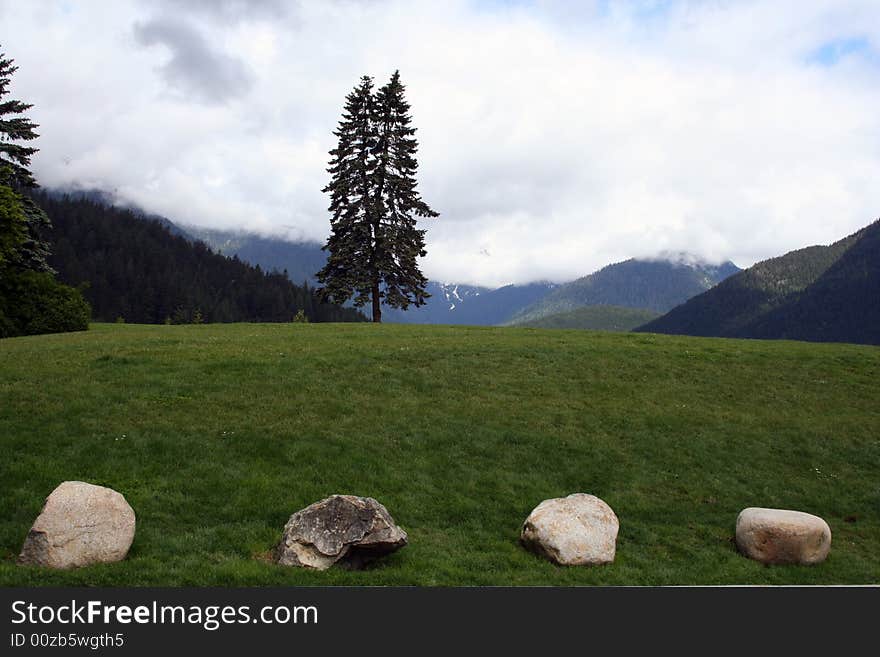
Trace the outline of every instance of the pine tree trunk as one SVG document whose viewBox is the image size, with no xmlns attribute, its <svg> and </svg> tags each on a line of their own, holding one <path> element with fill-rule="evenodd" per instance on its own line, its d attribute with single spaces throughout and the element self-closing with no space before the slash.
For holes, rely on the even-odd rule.
<svg viewBox="0 0 880 657">
<path fill-rule="evenodd" d="M 372 321 L 375 323 L 381 323 L 381 307 L 379 293 L 379 284 L 378 280 L 373 281 L 372 294 Z"/>
</svg>

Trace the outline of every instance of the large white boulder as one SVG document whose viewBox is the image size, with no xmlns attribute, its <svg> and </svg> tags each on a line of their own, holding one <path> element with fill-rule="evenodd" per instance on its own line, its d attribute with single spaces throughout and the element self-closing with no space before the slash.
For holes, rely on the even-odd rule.
<svg viewBox="0 0 880 657">
<path fill-rule="evenodd" d="M 831 544 L 831 531 L 826 521 L 817 516 L 800 511 L 751 507 L 741 511 L 736 522 L 736 543 L 740 551 L 746 556 L 765 564 L 814 564 L 824 561 L 829 553 Z"/>
<path fill-rule="evenodd" d="M 78 481 L 66 481 L 61 484 L 48 496 L 40 513 L 27 535 L 18 560 L 22 565 L 36 565 L 62 569 L 78 567 L 99 563 L 120 561 L 125 558 L 133 541 L 135 530 L 135 514 L 123 496 L 115 490 Z"/>
<path fill-rule="evenodd" d="M 596 565 L 614 562 L 619 522 L 615 513 L 603 500 L 590 494 L 576 493 L 566 497 L 544 500 L 528 516 L 522 527 L 520 540 L 525 547 L 561 565 Z"/>
<path fill-rule="evenodd" d="M 361 568 L 374 559 L 407 545 L 407 533 L 397 526 L 385 507 L 373 498 L 348 495 L 333 495 L 293 514 L 284 528 L 281 541 L 276 551 L 276 560 L 279 564 L 305 567 L 324 570 L 335 564 L 352 569 Z"/>
</svg>

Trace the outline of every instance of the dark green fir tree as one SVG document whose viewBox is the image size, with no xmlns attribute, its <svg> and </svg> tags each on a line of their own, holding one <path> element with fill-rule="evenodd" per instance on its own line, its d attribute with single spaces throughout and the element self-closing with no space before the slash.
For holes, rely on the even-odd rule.
<svg viewBox="0 0 880 657">
<path fill-rule="evenodd" d="M 425 231 L 417 228 L 417 218 L 439 216 L 421 198 L 417 190 L 417 145 L 399 72 L 395 72 L 390 81 L 374 94 L 372 79 L 364 75 L 359 86 L 347 97 L 344 115 L 335 134 L 339 139 L 337 147 L 331 151 L 331 182 L 323 191 L 331 193 L 331 235 L 323 249 L 329 252 L 327 264 L 316 276 L 323 285 L 322 294 L 339 303 L 353 297 L 354 305 L 361 306 L 371 300 L 373 322 L 381 322 L 381 304 L 400 309 L 423 305 L 429 295 L 426 291 L 427 280 L 419 269 L 417 259 L 425 255 Z"/>
<path fill-rule="evenodd" d="M 33 106 L 17 100 L 3 99 L 8 95 L 11 76 L 18 68 L 0 52 L 0 337 L 80 330 L 87 329 L 89 320 L 89 307 L 79 291 L 57 282 L 47 262 L 49 247 L 40 234 L 40 229 L 51 225 L 47 216 L 27 194 L 36 188 L 37 184 L 28 168 L 31 157 L 37 149 L 19 144 L 36 138 L 35 124 L 22 115 Z"/>
<path fill-rule="evenodd" d="M 373 82 L 369 76 L 363 76 L 358 86 L 347 96 L 344 113 L 334 134 L 338 139 L 338 146 L 330 152 L 331 158 L 329 170 L 331 181 L 322 191 L 330 194 L 331 234 L 323 249 L 328 252 L 327 263 L 316 275 L 324 287 L 319 290 L 323 297 L 336 303 L 342 303 L 353 297 L 355 306 L 361 307 L 370 299 L 375 271 L 374 266 L 372 182 L 374 178 L 375 164 L 374 150 L 376 141 L 374 110 Z"/>
<path fill-rule="evenodd" d="M 416 174 L 418 166 L 416 155 L 418 144 L 414 137 L 415 128 L 411 127 L 410 108 L 404 97 L 405 86 L 400 82 L 400 74 L 396 70 L 390 81 L 378 91 L 376 100 L 378 133 L 375 195 L 377 207 L 377 254 L 384 285 L 384 304 L 405 310 L 411 304 L 417 307 L 423 305 L 428 295 L 426 291 L 427 280 L 418 268 L 417 258 L 425 256 L 425 230 L 417 229 L 417 217 L 439 217 L 421 198 L 417 190 Z"/>
<path fill-rule="evenodd" d="M 47 262 L 49 247 L 40 233 L 51 226 L 48 216 L 27 195 L 27 191 L 39 187 L 29 169 L 31 157 L 39 150 L 17 142 L 26 142 L 36 139 L 39 135 L 34 131 L 38 126 L 23 115 L 33 105 L 12 99 L 4 99 L 8 94 L 12 76 L 18 69 L 13 59 L 7 59 L 4 53 L 0 52 L 0 185 L 6 186 L 20 194 L 20 206 L 25 218 L 27 235 L 17 250 L 14 266 L 21 270 L 52 271 Z"/>
</svg>

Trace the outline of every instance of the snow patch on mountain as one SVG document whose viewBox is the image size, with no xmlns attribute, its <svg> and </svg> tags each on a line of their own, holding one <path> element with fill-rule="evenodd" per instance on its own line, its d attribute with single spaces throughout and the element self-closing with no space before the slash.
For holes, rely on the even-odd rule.
<svg viewBox="0 0 880 657">
<path fill-rule="evenodd" d="M 430 282 L 429 288 L 434 287 L 438 288 L 439 292 L 449 305 L 448 310 L 453 311 L 468 300 L 480 296 L 481 291 L 492 291 L 456 283 L 436 282 Z"/>
</svg>

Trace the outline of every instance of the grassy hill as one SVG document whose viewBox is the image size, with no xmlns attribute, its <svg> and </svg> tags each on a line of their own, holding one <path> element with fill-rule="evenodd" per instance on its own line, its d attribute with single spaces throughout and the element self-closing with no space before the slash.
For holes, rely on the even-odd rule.
<svg viewBox="0 0 880 657">
<path fill-rule="evenodd" d="M 521 327 L 567 329 L 584 329 L 608 331 L 629 331 L 659 316 L 659 313 L 650 310 L 629 308 L 613 306 L 586 306 L 572 311 L 545 316 L 513 325 Z"/>
<path fill-rule="evenodd" d="M 815 584 L 880 582 L 880 351 L 877 347 L 525 329 L 348 324 L 264 324 L 151 326 L 99 325 L 84 333 L 5 339 L 0 348 L 0 585 L 386 585 Z M 46 495 L 64 479 L 108 485 L 124 493 L 137 515 L 137 535 L 127 561 L 62 573 L 19 567 L 13 562 Z M 291 513 L 334 492 L 374 496 L 409 533 L 411 544 L 368 570 L 314 572 L 275 566 L 265 560 Z M 525 516 L 543 499 L 579 491 L 597 494 L 613 507 L 621 521 L 615 564 L 593 568 L 558 568 L 518 547 L 518 533 Z M 738 511 L 752 505 L 801 509 L 825 517 L 834 533 L 831 556 L 814 567 L 765 567 L 738 555 L 731 540 Z"/>
</svg>

